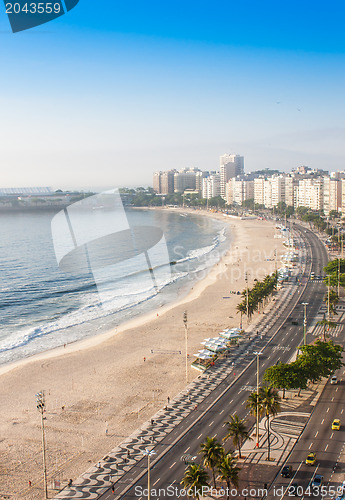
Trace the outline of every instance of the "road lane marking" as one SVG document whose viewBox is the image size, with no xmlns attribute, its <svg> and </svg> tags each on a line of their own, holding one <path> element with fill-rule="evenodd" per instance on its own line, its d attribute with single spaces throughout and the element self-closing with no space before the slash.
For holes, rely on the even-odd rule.
<svg viewBox="0 0 345 500">
<path fill-rule="evenodd" d="M 309 449 L 312 447 L 313 443 L 311 443 L 309 447 Z"/>
<path fill-rule="evenodd" d="M 334 397 L 332 397 L 331 401 L 335 400 L 334 399 Z"/>
<path fill-rule="evenodd" d="M 245 399 L 242 403 L 242 406 L 246 401 Z"/>
<path fill-rule="evenodd" d="M 225 410 L 224 409 L 218 414 L 222 414 Z"/>
<path fill-rule="evenodd" d="M 232 399 L 229 404 L 231 404 L 233 401 L 233 399 Z"/>
<path fill-rule="evenodd" d="M 203 433 L 202 433 L 197 437 L 197 441 L 198 440 L 202 437 Z"/>
<path fill-rule="evenodd" d="M 326 412 L 329 412 L 329 409 L 331 408 L 328 407 Z"/>
<path fill-rule="evenodd" d="M 336 389 L 336 393 L 338 390 L 338 386 Z"/>
<path fill-rule="evenodd" d="M 320 431 L 317 431 L 314 437 L 318 437 L 317 436 L 319 432 Z"/>
<path fill-rule="evenodd" d="M 341 411 L 341 415 L 343 413 L 344 409 L 342 409 Z"/>
<path fill-rule="evenodd" d="M 317 471 L 320 465 L 321 464 L 318 464 L 310 480 L 306 489 L 307 491 L 308 489 L 308 488 L 310 485 L 313 479 L 314 478 Z M 301 499 L 302 500 L 304 500 L 304 494 Z M 310 498 L 309 496 L 308 494 L 308 498 Z"/>
<path fill-rule="evenodd" d="M 324 451 L 326 451 L 329 445 L 327 444 Z"/>
<path fill-rule="evenodd" d="M 322 425 L 324 422 L 324 418 L 321 423 Z"/>
<path fill-rule="evenodd" d="M 333 431 L 330 437 L 330 439 L 332 439 L 334 434 Z"/>
<path fill-rule="evenodd" d="M 173 468 L 176 463 L 176 460 L 170 467 L 171 470 L 172 466 Z"/>
<path fill-rule="evenodd" d="M 155 483 L 153 483 L 153 487 L 154 486 L 160 481 L 160 479 L 159 477 Z"/>
<path fill-rule="evenodd" d="M 184 451 L 184 453 L 188 453 L 186 452 L 191 448 L 189 447 Z"/>
<path fill-rule="evenodd" d="M 298 467 L 285 490 L 283 493 L 283 494 L 280 499 L 281 500 L 282 500 L 288 490 L 289 493 L 289 488 L 291 484 L 294 479 L 300 468 L 303 463 L 304 462 L 301 462 Z M 290 495 L 289 496 L 290 498 Z"/>
<path fill-rule="evenodd" d="M 213 421 L 212 421 L 209 425 L 210 428 L 213 424 L 215 422 Z"/>
</svg>

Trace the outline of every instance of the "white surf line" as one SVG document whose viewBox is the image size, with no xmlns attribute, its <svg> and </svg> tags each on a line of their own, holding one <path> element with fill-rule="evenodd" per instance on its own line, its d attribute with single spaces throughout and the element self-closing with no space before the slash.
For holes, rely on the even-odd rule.
<svg viewBox="0 0 345 500">
<path fill-rule="evenodd" d="M 289 488 L 292 482 L 299 470 L 303 463 L 303 461 L 301 461 L 295 473 L 291 479 L 288 485 L 283 493 L 283 494 L 280 498 L 280 500 L 282 500 L 285 495 L 288 490 L 289 492 Z M 290 498 L 290 495 L 289 496 Z"/>
</svg>

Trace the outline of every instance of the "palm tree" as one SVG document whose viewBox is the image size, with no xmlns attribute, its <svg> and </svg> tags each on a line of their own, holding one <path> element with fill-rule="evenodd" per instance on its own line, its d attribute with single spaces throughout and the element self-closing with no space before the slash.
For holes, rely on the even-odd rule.
<svg viewBox="0 0 345 500">
<path fill-rule="evenodd" d="M 252 392 L 249 396 L 247 400 L 247 403 L 246 407 L 250 409 L 250 414 L 256 417 L 257 413 L 257 410 L 259 410 L 259 418 L 263 413 L 263 409 L 261 399 L 261 395 L 259 391 L 259 396 L 256 392 Z"/>
<path fill-rule="evenodd" d="M 207 473 L 201 465 L 194 465 L 196 464 L 188 466 L 186 470 L 183 478 L 180 483 L 192 496 L 194 498 L 199 499 L 202 492 L 203 487 L 208 487 L 209 485 L 208 481 L 209 477 Z"/>
<path fill-rule="evenodd" d="M 243 419 L 239 419 L 238 415 L 236 414 L 234 415 L 230 415 L 230 421 L 224 422 L 228 427 L 228 431 L 227 435 L 222 439 L 225 441 L 231 438 L 234 446 L 238 448 L 239 454 L 239 458 L 241 458 L 241 449 L 243 442 L 247 439 L 251 439 L 250 437 Z"/>
<path fill-rule="evenodd" d="M 215 469 L 222 457 L 224 450 L 220 443 L 214 438 L 206 437 L 206 441 L 201 444 L 201 451 L 198 453 L 201 453 L 203 458 L 203 462 L 205 466 L 211 469 L 213 479 L 214 487 L 216 487 L 215 473 Z"/>
<path fill-rule="evenodd" d="M 280 398 L 276 389 L 270 386 L 265 386 L 259 389 L 259 397 L 261 401 L 262 410 L 266 417 L 267 421 L 268 448 L 268 453 L 267 460 L 270 460 L 270 423 L 269 419 L 270 415 L 275 416 L 280 410 Z"/>
<path fill-rule="evenodd" d="M 323 327 L 323 342 L 326 342 L 326 326 L 328 327 L 327 330 L 328 332 L 330 328 L 335 328 L 337 325 L 337 323 L 328 320 L 324 318 L 324 319 L 317 322 L 317 325 L 322 325 Z"/>
<path fill-rule="evenodd" d="M 336 305 L 337 305 L 339 301 L 339 297 L 337 293 L 333 290 L 330 290 L 329 295 L 329 309 L 330 315 L 337 315 L 336 309 Z M 328 293 L 327 293 L 324 298 L 324 302 L 326 302 L 328 308 Z"/>
<path fill-rule="evenodd" d="M 236 466 L 237 463 L 235 457 L 230 453 L 228 454 L 224 454 L 218 466 L 218 479 L 226 482 L 228 495 L 228 500 L 230 500 L 230 494 L 231 484 L 236 488 L 238 487 L 239 477 L 239 472 L 241 469 Z"/>
</svg>

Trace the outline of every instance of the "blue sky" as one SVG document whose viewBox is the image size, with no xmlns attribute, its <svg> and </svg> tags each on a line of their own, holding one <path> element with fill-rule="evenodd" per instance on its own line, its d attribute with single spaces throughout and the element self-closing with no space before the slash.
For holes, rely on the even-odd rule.
<svg viewBox="0 0 345 500">
<path fill-rule="evenodd" d="M 153 170 L 194 166 L 204 169 L 217 169 L 220 155 L 228 151 L 244 155 L 246 171 L 269 167 L 287 171 L 301 164 L 332 170 L 345 169 L 345 104 L 344 100 L 345 70 L 344 4 L 339 1 L 326 4 L 320 2 L 274 1 L 197 1 L 191 0 L 136 2 L 105 0 L 80 0 L 79 4 L 68 14 L 46 25 L 13 35 L 2 4 L 0 12 L 0 61 L 1 67 L 0 160 L 2 167 L 1 186 L 51 185 L 56 188 L 76 188 L 151 185 Z"/>
</svg>

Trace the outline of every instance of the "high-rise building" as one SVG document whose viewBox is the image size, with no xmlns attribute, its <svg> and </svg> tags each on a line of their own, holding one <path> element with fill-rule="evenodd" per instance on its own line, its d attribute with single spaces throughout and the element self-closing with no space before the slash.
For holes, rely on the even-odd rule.
<svg viewBox="0 0 345 500">
<path fill-rule="evenodd" d="M 215 173 L 214 174 L 207 177 L 203 178 L 203 182 L 202 197 L 208 199 L 218 196 L 220 196 L 220 175 Z"/>
<path fill-rule="evenodd" d="M 196 168 L 192 168 L 188 169 L 184 169 L 180 170 L 174 174 L 174 192 L 183 192 L 187 189 L 196 190 L 197 178 L 197 173 L 202 171 Z"/>
<path fill-rule="evenodd" d="M 329 215 L 330 211 L 336 211 L 338 212 L 342 210 L 342 183 L 341 179 L 333 177 L 323 177 L 323 208 L 325 215 Z"/>
<path fill-rule="evenodd" d="M 309 208 L 312 210 L 323 210 L 323 188 L 324 186 L 323 177 L 313 177 L 299 180 L 298 185 L 295 202 L 295 208 L 300 207 L 304 207 Z"/>
<path fill-rule="evenodd" d="M 161 178 L 162 172 L 157 172 L 159 171 L 153 173 L 153 190 L 156 192 L 154 193 L 160 194 L 161 192 Z"/>
<path fill-rule="evenodd" d="M 242 179 L 239 177 L 233 178 L 228 181 L 226 185 L 226 201 L 228 205 L 235 204 L 242 205 L 244 201 L 254 198 L 254 181 L 252 180 Z"/>
<path fill-rule="evenodd" d="M 230 179 L 235 177 L 244 173 L 244 157 L 239 155 L 229 154 L 225 154 L 220 157 L 220 162 L 221 196 L 226 200 L 226 184 Z"/>
<path fill-rule="evenodd" d="M 174 175 L 177 170 L 168 170 L 170 171 L 155 172 L 153 176 L 153 188 L 156 193 L 164 195 L 174 193 Z"/>
</svg>

